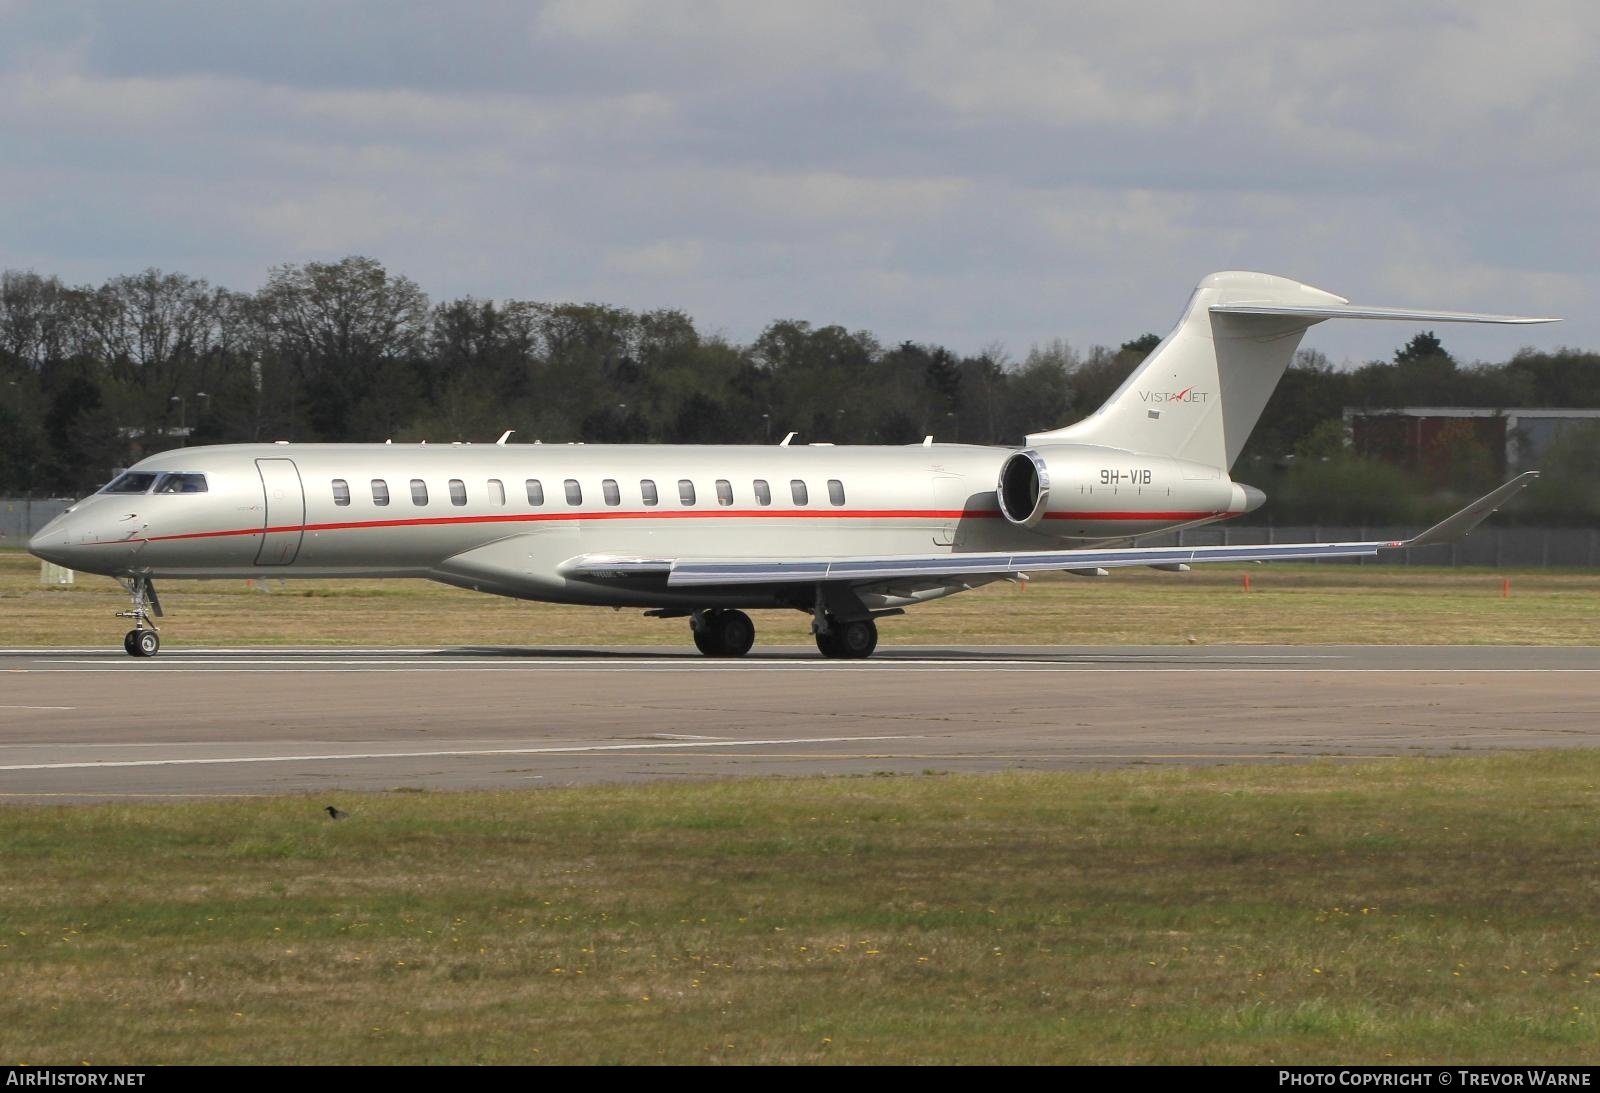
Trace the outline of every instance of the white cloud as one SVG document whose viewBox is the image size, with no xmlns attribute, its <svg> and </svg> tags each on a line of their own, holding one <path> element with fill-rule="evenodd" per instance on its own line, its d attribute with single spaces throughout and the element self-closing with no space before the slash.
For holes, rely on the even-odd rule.
<svg viewBox="0 0 1600 1093">
<path fill-rule="evenodd" d="M 159 265 L 248 289 L 274 264 L 368 252 L 442 298 L 464 293 L 684 307 L 705 327 L 748 339 L 775 316 L 797 316 L 973 350 L 999 339 L 1020 352 L 1032 341 L 1116 342 L 1170 323 L 1195 277 L 1223 267 L 1278 271 L 1368 302 L 1573 313 L 1559 332 L 1517 331 L 1523 341 L 1600 345 L 1600 322 L 1586 313 L 1598 290 L 1599 90 L 1588 75 L 1600 47 L 1600 10 L 1577 4 L 1414 3 L 1165 5 L 948 2 L 761 4 L 680 0 L 478 4 L 443 15 L 432 5 L 88 7 L 0 0 L 1 260 L 80 281 Z M 1335 357 L 1385 356 L 1401 332 L 1381 324 L 1325 324 L 1309 340 Z M 1473 331 L 1458 338 L 1497 347 L 1496 335 Z"/>
<path fill-rule="evenodd" d="M 662 240 L 644 246 L 611 250 L 606 259 L 606 268 L 622 273 L 648 277 L 679 278 L 698 272 L 706 251 L 703 242 L 693 239 Z"/>
</svg>

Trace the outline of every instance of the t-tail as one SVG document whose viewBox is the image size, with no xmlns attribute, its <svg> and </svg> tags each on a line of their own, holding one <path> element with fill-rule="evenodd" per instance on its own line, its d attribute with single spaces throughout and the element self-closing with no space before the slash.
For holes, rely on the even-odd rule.
<svg viewBox="0 0 1600 1093">
<path fill-rule="evenodd" d="M 1028 446 L 1080 443 L 1173 457 L 1188 463 L 1226 470 L 1233 466 L 1308 328 L 1329 318 L 1521 324 L 1555 321 L 1542 318 L 1354 305 L 1342 297 L 1280 276 L 1231 270 L 1212 274 L 1201 280 L 1176 326 L 1096 413 L 1069 427 L 1027 436 Z"/>
</svg>

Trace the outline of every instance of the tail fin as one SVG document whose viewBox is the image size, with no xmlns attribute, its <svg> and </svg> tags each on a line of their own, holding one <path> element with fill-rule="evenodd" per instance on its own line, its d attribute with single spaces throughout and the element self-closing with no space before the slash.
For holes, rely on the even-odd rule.
<svg viewBox="0 0 1600 1093">
<path fill-rule="evenodd" d="M 1540 323 L 1547 319 L 1350 305 L 1348 300 L 1304 284 L 1268 274 L 1234 271 L 1209 274 L 1196 288 L 1176 327 L 1095 414 L 1071 426 L 1027 437 L 1028 446 L 1052 443 L 1085 443 L 1169 456 L 1222 471 L 1233 465 L 1309 326 L 1333 317 L 1440 322 Z"/>
</svg>

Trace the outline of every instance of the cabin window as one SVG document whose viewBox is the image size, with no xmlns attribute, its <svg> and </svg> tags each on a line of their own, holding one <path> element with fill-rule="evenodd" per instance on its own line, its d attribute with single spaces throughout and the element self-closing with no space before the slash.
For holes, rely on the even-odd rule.
<svg viewBox="0 0 1600 1093">
<path fill-rule="evenodd" d="M 831 504 L 837 506 L 841 506 L 845 504 L 845 493 L 843 485 L 840 480 L 834 479 L 828 481 L 828 491 Z"/>
<path fill-rule="evenodd" d="M 678 488 L 681 504 L 685 506 L 690 506 L 694 505 L 696 500 L 694 484 L 691 480 L 684 479 L 678 481 Z"/>
<path fill-rule="evenodd" d="M 157 477 L 155 473 L 139 472 L 126 472 L 116 478 L 103 488 L 101 492 L 109 494 L 141 494 L 147 491 L 155 481 Z"/>
<path fill-rule="evenodd" d="M 656 506 L 660 502 L 655 481 L 648 479 L 643 479 L 640 483 L 642 500 L 645 506 Z"/>
<path fill-rule="evenodd" d="M 716 492 L 719 505 L 726 506 L 731 506 L 734 502 L 731 484 L 728 480 L 716 480 Z"/>
<path fill-rule="evenodd" d="M 452 505 L 457 506 L 465 506 L 467 502 L 467 495 L 464 480 L 451 479 L 449 483 L 449 493 Z"/>
<path fill-rule="evenodd" d="M 336 506 L 345 507 L 351 505 L 351 496 L 348 481 L 341 479 L 333 479 L 332 484 L 333 499 Z"/>
<path fill-rule="evenodd" d="M 171 473 L 162 475 L 156 485 L 154 492 L 160 494 L 193 493 L 207 492 L 207 483 L 204 475 L 196 473 Z"/>
<path fill-rule="evenodd" d="M 490 479 L 487 484 L 490 501 L 494 504 L 500 506 L 504 506 L 506 501 L 504 486 L 501 480 L 495 479 Z"/>
<path fill-rule="evenodd" d="M 544 502 L 544 494 L 541 481 L 534 479 L 529 479 L 525 482 L 527 499 L 530 506 L 542 506 Z"/>
<path fill-rule="evenodd" d="M 769 483 L 765 480 L 756 479 L 753 483 L 754 494 L 759 505 L 766 506 L 770 505 L 772 501 L 772 497 Z"/>
<path fill-rule="evenodd" d="M 569 479 L 564 482 L 566 500 L 569 505 L 577 506 L 582 504 L 582 493 L 580 484 L 577 480 Z"/>
<path fill-rule="evenodd" d="M 603 493 L 605 504 L 609 506 L 616 506 L 620 504 L 620 490 L 617 481 L 609 478 L 602 481 Z"/>
<path fill-rule="evenodd" d="M 808 503 L 808 493 L 806 483 L 802 480 L 791 480 L 791 491 L 793 502 L 796 506 L 806 506 Z"/>
<path fill-rule="evenodd" d="M 426 506 L 428 502 L 428 489 L 424 480 L 414 479 L 409 482 L 413 504 L 419 506 Z"/>
<path fill-rule="evenodd" d="M 375 478 L 371 483 L 372 498 L 375 506 L 383 507 L 389 505 L 390 501 L 389 489 L 385 480 Z"/>
</svg>

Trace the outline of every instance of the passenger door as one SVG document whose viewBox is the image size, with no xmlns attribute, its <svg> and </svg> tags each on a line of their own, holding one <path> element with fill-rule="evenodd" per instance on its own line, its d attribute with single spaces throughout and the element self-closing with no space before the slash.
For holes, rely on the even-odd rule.
<svg viewBox="0 0 1600 1093">
<path fill-rule="evenodd" d="M 306 510 L 302 482 L 295 463 L 289 458 L 264 458 L 256 460 L 264 491 L 265 513 L 262 542 L 255 563 L 260 566 L 286 566 L 294 561 L 303 538 Z"/>
</svg>

